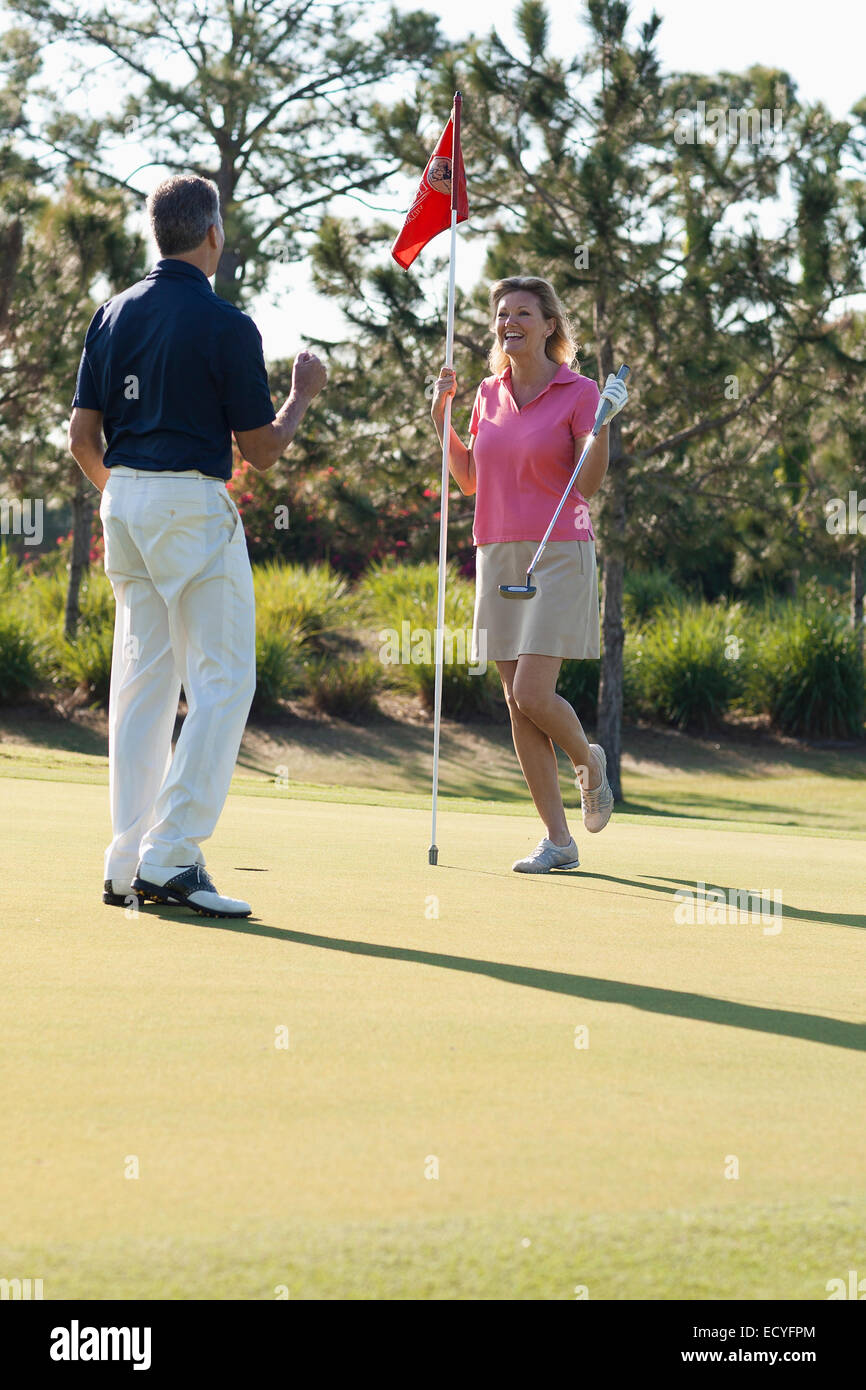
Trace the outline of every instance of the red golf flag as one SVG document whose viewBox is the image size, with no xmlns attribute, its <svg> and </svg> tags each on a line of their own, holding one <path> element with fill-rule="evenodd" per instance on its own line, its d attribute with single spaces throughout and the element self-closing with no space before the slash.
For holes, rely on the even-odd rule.
<svg viewBox="0 0 866 1390">
<path fill-rule="evenodd" d="M 450 227 L 453 196 L 452 189 L 452 171 L 455 164 L 457 172 L 456 202 L 458 223 L 468 219 L 468 201 L 459 132 L 459 118 L 457 122 L 456 159 L 453 154 L 455 121 L 453 112 L 426 167 L 414 201 L 391 251 L 393 258 L 406 270 L 431 239 Z"/>
</svg>

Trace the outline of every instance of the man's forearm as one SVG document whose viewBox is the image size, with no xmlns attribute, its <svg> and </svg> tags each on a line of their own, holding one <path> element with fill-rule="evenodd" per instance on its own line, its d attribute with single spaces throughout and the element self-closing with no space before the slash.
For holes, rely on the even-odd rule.
<svg viewBox="0 0 866 1390">
<path fill-rule="evenodd" d="M 275 464 L 292 442 L 299 426 L 313 398 L 293 391 L 286 399 L 272 423 L 273 443 L 273 457 L 266 463 L 259 466 L 259 471 L 265 471 Z"/>
<path fill-rule="evenodd" d="M 94 485 L 102 493 L 110 475 L 110 470 L 105 467 L 103 462 L 104 454 L 104 448 L 85 443 L 79 441 L 70 446 L 70 451 L 84 474 Z"/>
</svg>

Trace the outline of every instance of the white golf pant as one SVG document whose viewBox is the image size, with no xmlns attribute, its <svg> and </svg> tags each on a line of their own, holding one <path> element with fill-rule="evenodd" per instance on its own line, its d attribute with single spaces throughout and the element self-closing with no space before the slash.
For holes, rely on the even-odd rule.
<svg viewBox="0 0 866 1390">
<path fill-rule="evenodd" d="M 213 832 L 227 795 L 255 686 L 255 606 L 251 571 L 240 516 L 223 483 L 200 473 L 156 473 L 114 467 L 99 504 L 105 542 L 105 569 L 117 599 L 109 706 L 109 763 L 112 840 L 105 854 L 105 878 L 129 884 L 140 860 L 164 867 L 205 862 L 200 846 Z M 171 741 L 182 683 L 189 711 L 172 755 Z"/>
</svg>

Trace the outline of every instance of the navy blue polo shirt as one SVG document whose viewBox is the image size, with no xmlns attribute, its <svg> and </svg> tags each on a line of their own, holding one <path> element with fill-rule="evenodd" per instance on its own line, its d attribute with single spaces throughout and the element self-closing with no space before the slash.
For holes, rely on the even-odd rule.
<svg viewBox="0 0 866 1390">
<path fill-rule="evenodd" d="M 89 324 L 79 368 L 73 406 L 102 411 L 106 468 L 118 464 L 154 471 L 195 469 L 224 480 L 231 478 L 231 433 L 259 428 L 275 419 L 259 331 L 251 318 L 215 293 L 205 273 L 188 262 L 164 257 L 147 276 L 100 307 Z"/>
</svg>

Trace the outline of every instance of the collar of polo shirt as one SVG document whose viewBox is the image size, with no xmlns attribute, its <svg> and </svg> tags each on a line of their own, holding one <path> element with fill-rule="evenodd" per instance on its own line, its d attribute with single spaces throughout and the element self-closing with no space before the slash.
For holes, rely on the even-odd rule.
<svg viewBox="0 0 866 1390">
<path fill-rule="evenodd" d="M 550 384 L 560 381 L 566 381 L 579 378 L 579 373 L 574 372 L 563 362 L 551 380 Z M 508 363 L 502 372 L 496 374 L 496 380 L 503 381 L 510 377 L 512 370 L 511 363 Z"/>
<path fill-rule="evenodd" d="M 204 282 L 210 288 L 210 280 L 202 270 L 188 262 L 172 257 L 168 257 L 158 260 L 149 276 L 168 274 L 186 276 L 196 278 Z"/>
</svg>

